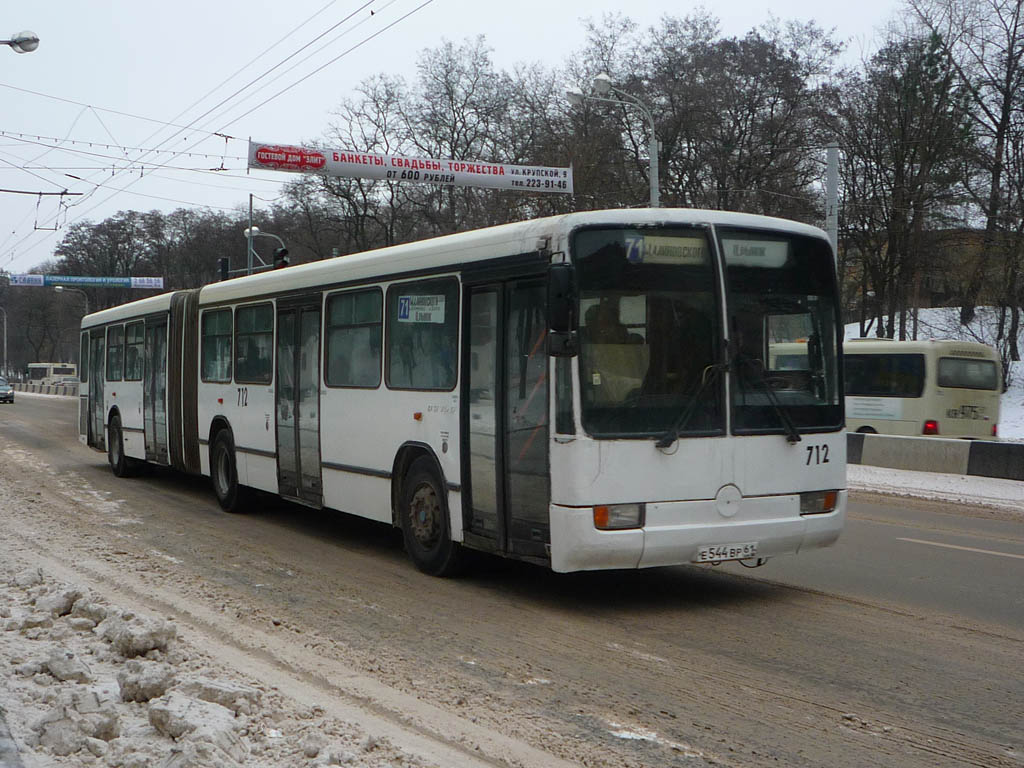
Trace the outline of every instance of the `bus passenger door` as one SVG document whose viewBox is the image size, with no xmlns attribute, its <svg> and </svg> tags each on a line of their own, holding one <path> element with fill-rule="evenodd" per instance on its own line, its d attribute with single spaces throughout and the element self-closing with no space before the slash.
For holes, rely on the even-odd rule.
<svg viewBox="0 0 1024 768">
<path fill-rule="evenodd" d="M 549 520 L 548 403 L 545 283 L 537 280 L 526 280 L 468 288 L 468 328 L 464 368 L 466 375 L 465 407 L 467 479 L 466 514 L 467 542 L 506 553 L 546 559 L 550 537 Z"/>
<path fill-rule="evenodd" d="M 92 332 L 90 343 L 89 363 L 90 367 L 89 404 L 89 433 L 88 444 L 99 449 L 106 449 L 104 425 L 105 421 L 104 404 L 104 379 L 105 375 L 104 362 L 105 357 L 104 352 L 105 341 L 103 328 Z"/>
<path fill-rule="evenodd" d="M 279 494 L 316 506 L 322 505 L 319 420 L 320 352 L 320 294 L 297 301 L 277 304 L 277 362 L 275 398 Z"/>
<path fill-rule="evenodd" d="M 166 317 L 146 320 L 143 359 L 144 363 L 143 384 L 143 418 L 145 449 L 147 460 L 167 465 L 169 461 L 167 433 L 167 322 Z"/>
</svg>

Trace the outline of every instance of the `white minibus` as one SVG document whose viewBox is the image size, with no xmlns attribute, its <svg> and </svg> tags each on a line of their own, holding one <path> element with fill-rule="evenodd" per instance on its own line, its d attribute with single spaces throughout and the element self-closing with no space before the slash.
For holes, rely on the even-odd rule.
<svg viewBox="0 0 1024 768">
<path fill-rule="evenodd" d="M 982 343 L 951 340 L 900 341 L 867 338 L 847 340 L 844 357 L 847 427 L 849 431 L 902 435 L 920 435 L 993 440 L 997 438 L 1002 379 L 999 355 L 995 349 Z"/>
</svg>

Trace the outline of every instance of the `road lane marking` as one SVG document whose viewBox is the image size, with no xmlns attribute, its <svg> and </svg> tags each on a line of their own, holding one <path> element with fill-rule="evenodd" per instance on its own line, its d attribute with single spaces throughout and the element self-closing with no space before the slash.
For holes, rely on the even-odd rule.
<svg viewBox="0 0 1024 768">
<path fill-rule="evenodd" d="M 911 538 L 897 538 L 897 540 L 934 546 L 966 551 L 993 555 L 1019 559 L 1024 559 L 1024 555 L 994 551 L 990 550 L 949 544 Z"/>
</svg>

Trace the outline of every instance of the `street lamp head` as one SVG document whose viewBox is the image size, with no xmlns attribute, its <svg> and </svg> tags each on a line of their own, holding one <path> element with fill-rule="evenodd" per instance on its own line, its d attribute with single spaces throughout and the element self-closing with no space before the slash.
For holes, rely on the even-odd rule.
<svg viewBox="0 0 1024 768">
<path fill-rule="evenodd" d="M 243 232 L 243 236 L 247 238 L 251 236 L 253 237 L 257 236 L 260 232 L 259 228 L 256 226 L 246 228 Z"/>
<path fill-rule="evenodd" d="M 58 286 L 54 286 L 54 290 L 59 293 L 64 291 L 64 286 L 60 285 L 56 285 Z"/>
<path fill-rule="evenodd" d="M 576 107 L 580 106 L 583 104 L 585 97 L 581 89 L 574 87 L 570 87 L 565 92 L 565 96 L 570 105 Z"/>
<path fill-rule="evenodd" d="M 594 90 L 601 95 L 606 95 L 610 93 L 612 89 L 612 82 L 610 77 L 605 73 L 601 73 L 594 77 L 593 84 Z"/>
<path fill-rule="evenodd" d="M 39 47 L 39 37 L 33 32 L 27 30 L 11 36 L 11 39 L 0 42 L 7 43 L 16 53 L 26 53 L 34 51 Z"/>
</svg>

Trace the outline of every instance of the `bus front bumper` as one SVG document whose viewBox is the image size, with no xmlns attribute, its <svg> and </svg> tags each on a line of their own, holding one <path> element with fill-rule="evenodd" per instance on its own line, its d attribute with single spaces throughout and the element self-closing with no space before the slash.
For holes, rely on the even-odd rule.
<svg viewBox="0 0 1024 768">
<path fill-rule="evenodd" d="M 612 531 L 600 530 L 594 527 L 592 508 L 551 505 L 551 568 L 558 572 L 586 570 L 640 568 L 696 563 L 701 547 L 757 543 L 757 557 L 766 558 L 829 546 L 837 540 L 844 526 L 848 491 L 839 491 L 836 509 L 830 513 L 800 515 L 798 495 L 755 497 L 743 497 L 738 513 L 727 518 L 720 515 L 714 500 L 683 502 L 654 502 L 646 504 L 646 520 L 643 528 Z"/>
</svg>

